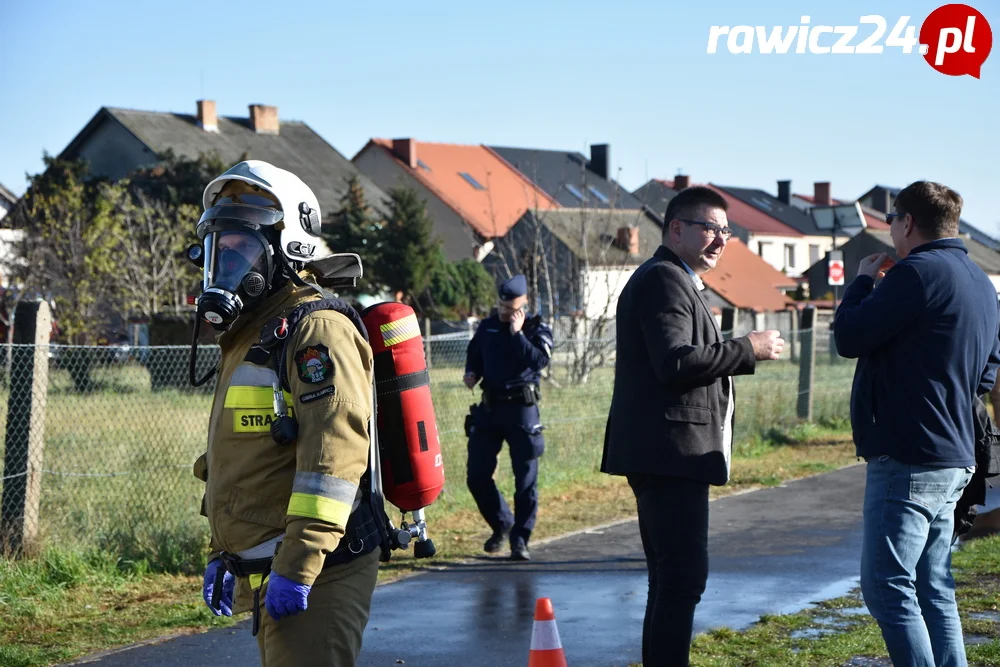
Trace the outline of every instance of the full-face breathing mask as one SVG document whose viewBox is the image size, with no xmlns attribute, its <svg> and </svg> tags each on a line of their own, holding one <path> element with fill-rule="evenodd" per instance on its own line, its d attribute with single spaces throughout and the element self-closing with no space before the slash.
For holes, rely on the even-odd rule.
<svg viewBox="0 0 1000 667">
<path fill-rule="evenodd" d="M 267 294 L 273 272 L 271 247 L 260 232 L 250 230 L 230 230 L 210 232 L 204 239 L 203 292 L 198 301 L 197 317 L 211 323 L 217 331 L 227 331 L 240 315 L 242 310 L 250 307 Z"/>
<path fill-rule="evenodd" d="M 191 381 L 196 387 L 207 382 L 214 373 L 210 373 L 200 380 L 196 380 L 195 373 L 198 334 L 202 320 L 209 322 L 218 333 L 228 331 L 243 311 L 251 309 L 269 296 L 284 273 L 285 263 L 280 253 L 275 253 L 268 237 L 272 232 L 274 225 L 282 219 L 282 211 L 271 208 L 227 203 L 212 207 L 203 214 L 198 226 L 198 234 L 202 241 L 201 246 L 192 246 L 188 252 L 189 259 L 201 265 L 203 270 L 202 293 L 197 301 L 197 313 L 191 353 Z"/>
</svg>

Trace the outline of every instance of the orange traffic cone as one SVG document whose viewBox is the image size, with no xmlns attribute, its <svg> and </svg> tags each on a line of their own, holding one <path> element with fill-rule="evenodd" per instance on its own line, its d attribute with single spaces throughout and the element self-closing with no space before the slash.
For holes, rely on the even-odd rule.
<svg viewBox="0 0 1000 667">
<path fill-rule="evenodd" d="M 528 667 L 568 667 L 556 624 L 552 601 L 548 598 L 538 598 L 536 604 L 533 629 L 528 663 Z"/>
</svg>

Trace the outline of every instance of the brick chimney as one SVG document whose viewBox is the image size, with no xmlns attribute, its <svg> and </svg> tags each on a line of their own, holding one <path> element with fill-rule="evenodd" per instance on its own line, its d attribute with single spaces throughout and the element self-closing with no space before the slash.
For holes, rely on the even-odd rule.
<svg viewBox="0 0 1000 667">
<path fill-rule="evenodd" d="M 206 132 L 218 132 L 216 102 L 213 100 L 197 100 L 197 121 L 199 126 Z"/>
<path fill-rule="evenodd" d="M 610 148 L 609 144 L 593 144 L 590 148 L 590 169 L 603 178 L 608 179 L 610 171 Z"/>
<path fill-rule="evenodd" d="M 675 191 L 679 191 L 689 187 L 689 175 L 683 175 L 677 174 L 674 179 L 674 186 L 673 188 Z"/>
<path fill-rule="evenodd" d="M 814 182 L 814 203 L 818 206 L 827 206 L 832 205 L 831 188 L 830 182 Z"/>
<path fill-rule="evenodd" d="M 787 205 L 791 204 L 791 180 L 783 180 L 777 182 L 778 190 L 778 200 Z"/>
<path fill-rule="evenodd" d="M 392 150 L 395 155 L 412 169 L 416 169 L 418 165 L 417 148 L 417 141 L 411 138 L 392 139 Z"/>
<path fill-rule="evenodd" d="M 631 256 L 635 256 L 639 254 L 639 231 L 638 227 L 622 227 L 617 230 L 617 237 L 616 242 L 619 248 L 625 251 Z"/>
<path fill-rule="evenodd" d="M 257 134 L 279 134 L 279 129 L 278 108 L 275 106 L 256 104 L 249 105 L 250 119 L 250 126 Z"/>
</svg>

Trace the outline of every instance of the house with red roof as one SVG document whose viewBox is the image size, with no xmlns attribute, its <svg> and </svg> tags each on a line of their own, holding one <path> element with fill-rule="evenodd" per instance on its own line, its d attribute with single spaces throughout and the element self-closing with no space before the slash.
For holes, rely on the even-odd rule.
<svg viewBox="0 0 1000 667">
<path fill-rule="evenodd" d="M 423 142 L 413 138 L 392 139 L 372 138 L 352 159 L 352 163 L 385 191 L 398 186 L 413 187 L 426 202 L 428 213 L 434 222 L 434 234 L 441 239 L 447 260 L 457 261 L 471 257 L 481 261 L 494 249 L 497 239 L 502 238 L 531 209 L 558 208 L 558 203 L 486 146 Z"/>
</svg>

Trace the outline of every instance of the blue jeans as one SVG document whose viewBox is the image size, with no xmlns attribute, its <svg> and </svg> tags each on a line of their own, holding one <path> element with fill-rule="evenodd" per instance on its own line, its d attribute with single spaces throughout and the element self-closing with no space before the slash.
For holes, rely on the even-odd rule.
<svg viewBox="0 0 1000 667">
<path fill-rule="evenodd" d="M 864 530 L 861 569 L 861 585 L 865 604 L 879 625 L 892 662 L 899 667 L 966 667 L 967 663 L 960 620 L 955 599 L 955 585 L 951 573 L 951 549 L 955 506 L 973 473 L 966 468 L 938 468 L 902 463 L 885 455 L 868 462 L 864 509 Z"/>
</svg>

